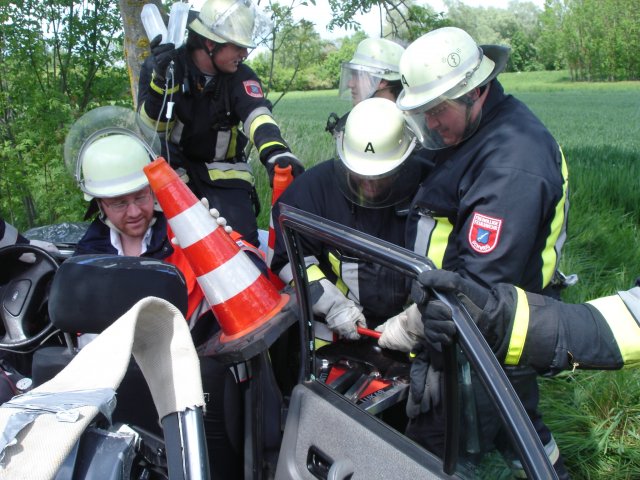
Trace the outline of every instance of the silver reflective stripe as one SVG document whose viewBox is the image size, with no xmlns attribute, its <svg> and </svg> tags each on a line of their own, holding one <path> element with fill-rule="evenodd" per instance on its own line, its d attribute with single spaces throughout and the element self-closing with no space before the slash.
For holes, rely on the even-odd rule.
<svg viewBox="0 0 640 480">
<path fill-rule="evenodd" d="M 282 267 L 282 268 L 278 273 L 278 275 L 285 284 L 289 284 L 293 279 L 293 275 L 291 265 L 292 264 L 288 263 Z M 304 258 L 306 269 L 310 266 L 320 264 L 315 256 L 310 256 Z"/>
<path fill-rule="evenodd" d="M 0 247 L 2 247 L 15 244 L 17 242 L 18 234 L 17 229 L 10 224 L 5 222 L 5 229 L 4 236 L 0 240 Z"/>
<path fill-rule="evenodd" d="M 246 171 L 252 173 L 252 169 L 249 163 L 245 162 L 232 163 L 226 162 L 219 162 L 207 162 L 206 165 L 209 170 L 232 171 Z"/>
<path fill-rule="evenodd" d="M 176 120 L 175 126 L 173 128 L 170 135 L 170 141 L 175 144 L 179 145 L 183 131 L 184 127 L 184 125 L 180 120 Z"/>
<path fill-rule="evenodd" d="M 423 215 L 418 222 L 413 251 L 426 257 L 431 236 L 436 225 L 436 220 L 432 217 Z"/>
<path fill-rule="evenodd" d="M 243 129 L 246 133 L 251 131 L 251 125 L 256 118 L 262 115 L 267 115 L 272 117 L 272 112 L 268 108 L 264 107 L 258 107 L 249 114 L 243 125 Z"/>
<path fill-rule="evenodd" d="M 635 287 L 627 291 L 618 292 L 618 294 L 622 300 L 637 323 L 640 325 L 640 287 Z"/>
<path fill-rule="evenodd" d="M 349 290 L 348 297 L 359 303 L 359 297 L 360 299 L 359 291 L 359 287 L 358 264 L 354 262 L 342 262 L 341 267 L 341 272 L 340 276 L 342 280 Z"/>
<path fill-rule="evenodd" d="M 231 130 L 221 130 L 217 132 L 216 144 L 215 148 L 214 161 L 226 160 L 228 150 L 230 143 L 232 134 Z"/>
</svg>

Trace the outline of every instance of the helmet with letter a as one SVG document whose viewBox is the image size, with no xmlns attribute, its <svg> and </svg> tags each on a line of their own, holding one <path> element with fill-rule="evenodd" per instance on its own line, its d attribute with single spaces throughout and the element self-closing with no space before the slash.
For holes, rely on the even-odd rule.
<svg viewBox="0 0 640 480">
<path fill-rule="evenodd" d="M 416 138 L 407 127 L 404 117 L 392 101 L 382 98 L 370 98 L 358 103 L 348 116 L 344 130 L 338 133 L 336 139 L 337 154 L 340 160 L 335 162 L 338 186 L 349 201 L 366 208 L 383 208 L 400 203 L 415 192 L 419 179 L 419 166 L 411 155 L 416 145 Z"/>
</svg>

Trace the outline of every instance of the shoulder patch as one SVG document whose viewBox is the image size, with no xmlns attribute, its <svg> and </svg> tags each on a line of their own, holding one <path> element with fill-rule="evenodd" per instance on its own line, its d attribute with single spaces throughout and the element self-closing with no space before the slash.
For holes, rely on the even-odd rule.
<svg viewBox="0 0 640 480">
<path fill-rule="evenodd" d="M 473 250 L 479 253 L 485 254 L 494 250 L 498 243 L 503 223 L 502 219 L 491 217 L 475 212 L 474 213 L 469 229 L 468 240 L 470 245 Z"/>
<path fill-rule="evenodd" d="M 252 80 L 248 80 L 243 82 L 243 84 L 245 91 L 249 96 L 257 98 L 264 98 L 263 92 L 260 85 L 258 81 Z"/>
</svg>

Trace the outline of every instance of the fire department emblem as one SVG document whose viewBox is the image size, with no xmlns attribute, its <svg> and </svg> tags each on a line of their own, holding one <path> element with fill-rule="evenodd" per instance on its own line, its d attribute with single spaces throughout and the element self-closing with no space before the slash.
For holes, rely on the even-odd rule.
<svg viewBox="0 0 640 480">
<path fill-rule="evenodd" d="M 259 98 L 263 98 L 263 92 L 260 85 L 257 81 L 253 80 L 249 80 L 243 82 L 244 87 L 247 94 L 252 97 Z"/>
<path fill-rule="evenodd" d="M 491 217 L 474 212 L 469 231 L 468 241 L 470 245 L 476 252 L 484 254 L 491 252 L 498 244 L 503 220 L 498 218 Z"/>
</svg>

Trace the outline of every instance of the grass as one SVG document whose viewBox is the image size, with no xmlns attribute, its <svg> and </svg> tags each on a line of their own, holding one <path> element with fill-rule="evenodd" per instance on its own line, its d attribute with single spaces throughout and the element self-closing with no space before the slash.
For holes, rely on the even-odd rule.
<svg viewBox="0 0 640 480">
<path fill-rule="evenodd" d="M 598 83 L 570 83 L 567 72 L 535 72 L 516 74 L 503 74 L 499 77 L 506 90 L 525 102 L 542 120 L 562 146 L 569 165 L 571 206 L 568 236 L 561 264 L 564 273 L 577 273 L 581 281 L 564 293 L 564 301 L 579 302 L 631 287 L 640 272 L 640 138 L 640 82 Z M 585 372 L 567 373 L 552 379 L 541 379 L 541 409 L 566 459 L 567 465 L 574 479 L 594 479 L 606 477 L 610 480 L 640 478 L 640 373 L 636 370 L 616 372 Z M 275 114 L 285 137 L 298 157 L 308 166 L 333 157 L 334 147 L 331 137 L 324 129 L 329 112 L 344 113 L 350 108 L 338 99 L 336 90 L 320 92 L 290 92 L 276 105 Z M 258 221 L 263 228 L 268 225 L 268 205 L 270 200 L 263 167 L 255 167 L 264 212 Z"/>
</svg>

